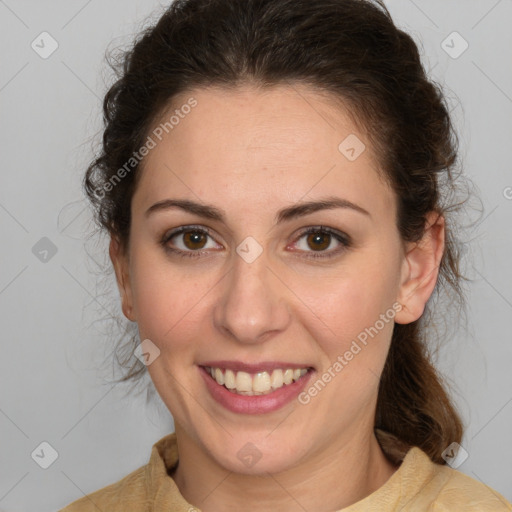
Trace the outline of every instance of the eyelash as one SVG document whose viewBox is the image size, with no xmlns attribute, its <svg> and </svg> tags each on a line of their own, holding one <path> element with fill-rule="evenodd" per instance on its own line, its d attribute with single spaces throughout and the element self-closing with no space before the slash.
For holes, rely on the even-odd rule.
<svg viewBox="0 0 512 512">
<path fill-rule="evenodd" d="M 336 239 L 341 244 L 341 248 L 329 251 L 311 251 L 310 255 L 304 257 L 307 259 L 325 259 L 334 257 L 351 246 L 351 242 L 350 237 L 342 233 L 323 226 L 312 226 L 303 230 L 295 240 L 294 243 L 306 235 L 320 233 L 330 235 Z M 198 226 L 188 225 L 190 226 L 183 226 L 165 234 L 160 243 L 163 247 L 165 251 L 176 255 L 180 257 L 200 257 L 205 251 L 192 251 L 194 250 L 185 251 L 178 249 L 172 248 L 167 244 L 171 239 L 180 234 L 187 232 L 197 232 L 213 237 L 209 229 Z"/>
</svg>

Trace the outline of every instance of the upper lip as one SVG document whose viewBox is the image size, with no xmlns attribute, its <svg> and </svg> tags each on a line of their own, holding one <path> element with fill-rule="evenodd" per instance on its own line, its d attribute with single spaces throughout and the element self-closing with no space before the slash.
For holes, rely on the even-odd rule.
<svg viewBox="0 0 512 512">
<path fill-rule="evenodd" d="M 239 361 L 228 361 L 225 360 L 221 361 L 208 361 L 200 364 L 200 366 L 215 368 L 228 369 L 234 371 L 242 371 L 253 374 L 264 371 L 270 372 L 276 369 L 308 369 L 312 368 L 311 365 L 300 363 L 293 363 L 276 361 L 255 363 L 246 363 Z"/>
</svg>

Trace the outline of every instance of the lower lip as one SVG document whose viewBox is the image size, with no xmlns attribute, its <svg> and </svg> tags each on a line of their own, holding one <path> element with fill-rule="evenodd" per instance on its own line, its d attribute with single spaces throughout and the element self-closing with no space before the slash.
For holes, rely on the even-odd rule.
<svg viewBox="0 0 512 512">
<path fill-rule="evenodd" d="M 233 412 L 243 414 L 262 414 L 272 412 L 282 407 L 286 404 L 297 398 L 306 385 L 313 372 L 311 370 L 299 379 L 291 384 L 282 387 L 266 395 L 256 395 L 250 396 L 237 394 L 230 391 L 222 385 L 219 385 L 211 376 L 204 367 L 199 367 L 202 376 L 211 395 L 216 401 L 227 409 Z"/>
</svg>

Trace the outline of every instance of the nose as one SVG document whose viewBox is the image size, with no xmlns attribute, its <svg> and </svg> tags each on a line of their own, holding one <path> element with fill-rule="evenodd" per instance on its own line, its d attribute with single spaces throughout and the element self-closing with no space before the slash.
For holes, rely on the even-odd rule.
<svg viewBox="0 0 512 512">
<path fill-rule="evenodd" d="M 288 327 L 291 318 L 288 304 L 286 298 L 286 287 L 269 266 L 268 261 L 264 251 L 256 260 L 249 263 L 236 254 L 234 258 L 233 267 L 226 277 L 220 289 L 220 296 L 214 311 L 214 321 L 216 328 L 240 343 L 249 344 L 261 343 L 283 331 Z"/>
</svg>

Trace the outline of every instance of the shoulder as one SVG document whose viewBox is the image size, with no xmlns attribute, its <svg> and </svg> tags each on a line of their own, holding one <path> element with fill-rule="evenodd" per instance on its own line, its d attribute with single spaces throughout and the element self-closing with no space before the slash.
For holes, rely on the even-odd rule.
<svg viewBox="0 0 512 512">
<path fill-rule="evenodd" d="M 431 461 L 427 454 L 415 446 L 408 455 L 411 462 L 411 469 L 415 469 L 408 476 L 413 477 L 420 474 L 424 477 L 418 493 L 409 497 L 409 507 L 405 506 L 404 510 L 424 510 L 430 512 L 454 512 L 458 511 L 477 512 L 512 512 L 512 504 L 499 493 L 481 482 L 463 473 L 448 466 L 437 464 Z"/>
<path fill-rule="evenodd" d="M 404 512 L 456 512 L 460 511 L 479 512 L 512 512 L 512 504 L 499 493 L 481 482 L 447 465 L 436 464 L 419 446 L 409 446 L 392 434 L 376 428 L 375 433 L 383 450 L 392 462 L 399 464 L 399 468 L 384 486 L 359 504 L 365 505 L 365 512 L 372 509 L 375 503 L 375 510 L 400 510 Z M 350 512 L 360 509 L 356 507 Z"/>
<path fill-rule="evenodd" d="M 442 466 L 435 464 L 437 477 L 442 482 L 442 486 L 436 499 L 435 505 L 431 510 L 438 512 L 461 510 L 479 512 L 512 512 L 512 504 L 499 493 L 481 482 L 459 471 L 446 466 Z"/>
<path fill-rule="evenodd" d="M 102 488 L 75 501 L 63 508 L 58 512 L 96 512 L 99 510 L 103 510 L 111 512 L 123 512 L 127 510 L 131 510 L 134 505 L 145 503 L 147 498 L 146 483 L 146 466 L 142 466 L 117 482 Z"/>
</svg>

